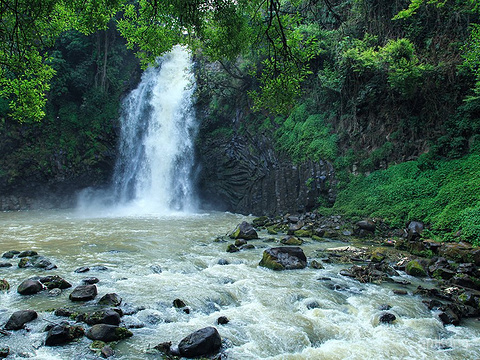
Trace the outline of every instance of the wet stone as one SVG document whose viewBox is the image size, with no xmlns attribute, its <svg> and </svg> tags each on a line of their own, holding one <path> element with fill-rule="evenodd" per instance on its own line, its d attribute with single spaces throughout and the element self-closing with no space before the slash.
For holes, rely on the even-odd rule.
<svg viewBox="0 0 480 360">
<path fill-rule="evenodd" d="M 225 316 L 221 316 L 217 319 L 216 323 L 220 325 L 224 325 L 228 323 L 229 321 L 229 319 Z"/>
<path fill-rule="evenodd" d="M 108 293 L 101 297 L 98 303 L 101 305 L 114 306 L 118 306 L 122 303 L 122 299 L 118 294 L 114 293 Z"/>
<path fill-rule="evenodd" d="M 379 318 L 379 322 L 382 323 L 389 324 L 393 323 L 396 319 L 396 317 L 394 314 L 387 312 L 385 313 L 383 313 Z"/>
<path fill-rule="evenodd" d="M 0 262 L 0 268 L 12 267 L 13 265 L 11 263 L 5 262 Z"/>
<path fill-rule="evenodd" d="M 203 356 L 217 352 L 221 347 L 221 338 L 217 330 L 213 327 L 207 327 L 202 329 L 198 330 L 181 340 L 178 346 L 180 355 L 187 357 L 194 357 Z"/>
<path fill-rule="evenodd" d="M 85 284 L 90 284 L 90 285 L 98 283 L 100 280 L 98 278 L 94 277 L 88 277 L 90 278 L 86 278 L 81 281 Z"/>
<path fill-rule="evenodd" d="M 35 311 L 31 310 L 21 310 L 13 313 L 5 325 L 5 329 L 8 330 L 19 330 L 23 328 L 26 323 L 31 321 L 37 318 L 39 316 L 38 315 Z"/>
<path fill-rule="evenodd" d="M 14 256 L 19 254 L 21 252 L 14 250 L 9 251 L 5 252 L 2 256 L 4 258 L 10 259 L 14 257 Z"/>
<path fill-rule="evenodd" d="M 69 297 L 71 301 L 87 301 L 91 300 L 95 298 L 97 294 L 97 287 L 94 285 L 81 285 L 76 287 L 70 295 Z"/>
<path fill-rule="evenodd" d="M 70 326 L 67 322 L 63 322 L 60 324 L 55 325 L 49 329 L 46 337 L 45 344 L 47 346 L 58 346 L 63 345 L 83 336 L 84 334 L 84 329 L 79 326 Z"/>
<path fill-rule="evenodd" d="M 27 250 L 27 251 L 20 252 L 18 255 L 19 258 L 30 257 L 36 256 L 39 254 L 35 251 L 31 250 Z"/>
<path fill-rule="evenodd" d="M 24 295 L 32 295 L 37 293 L 43 290 L 44 288 L 43 284 L 38 280 L 30 279 L 26 279 L 28 280 L 25 280 L 18 286 L 17 291 L 19 294 Z"/>
<path fill-rule="evenodd" d="M 78 273 L 84 273 L 89 271 L 91 269 L 88 267 L 82 267 L 78 268 L 73 272 Z"/>
</svg>

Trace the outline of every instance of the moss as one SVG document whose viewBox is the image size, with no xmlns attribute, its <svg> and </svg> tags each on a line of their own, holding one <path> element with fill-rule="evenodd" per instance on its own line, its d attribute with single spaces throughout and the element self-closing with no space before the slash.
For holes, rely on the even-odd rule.
<svg viewBox="0 0 480 360">
<path fill-rule="evenodd" d="M 298 246 L 303 244 L 303 240 L 300 239 L 296 237 L 291 236 L 281 240 L 281 243 L 287 245 L 289 245 Z"/>
<path fill-rule="evenodd" d="M 418 260 L 411 260 L 406 266 L 406 273 L 413 276 L 420 277 L 424 277 L 427 275 L 425 270 Z"/>
<path fill-rule="evenodd" d="M 294 233 L 295 236 L 300 237 L 311 237 L 312 235 L 312 231 L 310 230 L 305 230 L 299 229 L 301 230 L 296 230 Z"/>
<path fill-rule="evenodd" d="M 268 268 L 272 270 L 276 270 L 277 271 L 286 269 L 284 267 L 284 266 L 277 262 L 272 256 L 265 252 L 264 251 L 263 256 L 259 264 L 260 266 Z"/>
<path fill-rule="evenodd" d="M 268 227 L 267 230 L 268 234 L 273 235 L 277 235 L 278 233 L 278 231 L 273 227 Z"/>
<path fill-rule="evenodd" d="M 127 329 L 123 327 L 117 327 L 115 330 L 115 334 L 121 341 L 121 339 L 125 339 L 133 336 L 133 333 Z"/>
<path fill-rule="evenodd" d="M 6 279 L 2 279 L 1 281 L 0 279 L 0 291 L 8 291 L 10 288 L 10 286 L 7 280 Z"/>
</svg>

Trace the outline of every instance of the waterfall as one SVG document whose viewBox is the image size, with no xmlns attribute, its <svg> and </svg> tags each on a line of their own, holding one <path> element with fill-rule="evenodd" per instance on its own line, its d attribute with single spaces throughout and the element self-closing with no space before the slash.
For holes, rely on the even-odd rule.
<svg viewBox="0 0 480 360">
<path fill-rule="evenodd" d="M 192 97 L 195 87 L 195 82 L 192 69 L 193 65 L 190 53 L 183 47 L 177 46 L 161 58 L 157 67 L 150 67 L 144 72 L 139 86 L 128 95 L 124 102 L 121 118 L 121 129 L 118 158 L 114 173 L 113 184 L 116 202 L 120 205 L 132 206 L 140 212 L 168 212 L 174 210 L 188 211 L 196 208 L 192 182 L 194 158 L 193 143 L 197 129 L 193 106 Z"/>
</svg>

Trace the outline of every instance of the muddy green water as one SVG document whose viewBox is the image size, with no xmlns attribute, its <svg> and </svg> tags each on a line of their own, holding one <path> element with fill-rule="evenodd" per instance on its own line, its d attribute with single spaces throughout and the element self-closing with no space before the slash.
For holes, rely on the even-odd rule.
<svg viewBox="0 0 480 360">
<path fill-rule="evenodd" d="M 345 266 L 328 264 L 321 270 L 310 269 L 276 272 L 257 266 L 264 249 L 278 244 L 267 241 L 269 235 L 260 232 L 262 239 L 250 241 L 257 248 L 232 254 L 225 252 L 228 243 L 213 241 L 217 236 L 226 234 L 247 217 L 226 213 L 183 214 L 128 216 L 120 214 L 82 214 L 72 211 L 0 212 L 0 251 L 33 249 L 52 260 L 59 268 L 51 271 L 18 268 L 12 259 L 13 267 L 0 269 L 0 277 L 8 280 L 13 288 L 7 293 L 0 293 L 0 324 L 4 324 L 13 311 L 21 309 L 35 309 L 40 318 L 28 324 L 29 331 L 20 330 L 7 337 L 0 335 L 0 345 L 11 348 L 10 359 L 98 359 L 88 347 L 91 341 L 86 338 L 65 346 L 49 348 L 43 345 L 45 334 L 43 330 L 48 323 L 62 321 L 50 311 L 61 306 L 77 307 L 67 299 L 72 289 L 64 290 L 59 297 L 49 297 L 44 293 L 25 297 L 16 293 L 16 288 L 22 280 L 35 275 L 58 274 L 77 286 L 86 277 L 99 277 L 97 300 L 106 293 L 116 292 L 123 298 L 124 306 L 143 309 L 132 315 L 123 316 L 125 326 L 143 326 L 132 330 L 134 336 L 115 345 L 115 359 L 158 359 L 159 355 L 150 349 L 165 340 L 176 344 L 189 333 L 206 326 L 216 326 L 223 339 L 223 354 L 228 359 L 480 359 L 480 322 L 475 320 L 464 321 L 461 326 L 443 326 L 436 314 L 425 307 L 420 297 L 393 295 L 392 286 L 362 284 L 338 274 Z M 316 259 L 318 249 L 346 244 L 331 241 L 319 242 L 311 241 L 302 246 L 309 260 Z M 392 306 L 390 311 L 398 317 L 392 325 L 378 325 L 379 308 L 385 304 Z M 82 274 L 74 273 L 79 266 L 105 265 L 108 271 L 92 271 Z M 174 308 L 171 301 L 181 298 L 191 310 L 190 315 Z M 218 316 L 225 316 L 231 321 L 225 325 L 215 325 Z M 407 289 L 410 294 L 419 282 L 406 275 L 401 276 L 414 282 Z M 220 259 L 229 261 L 227 265 L 219 265 Z M 332 280 L 317 280 L 325 276 Z"/>
</svg>

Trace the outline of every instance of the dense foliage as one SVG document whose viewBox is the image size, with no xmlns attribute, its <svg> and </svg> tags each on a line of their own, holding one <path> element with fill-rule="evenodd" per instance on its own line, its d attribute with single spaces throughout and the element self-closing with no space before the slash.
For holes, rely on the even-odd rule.
<svg viewBox="0 0 480 360">
<path fill-rule="evenodd" d="M 367 176 L 364 175 L 353 177 L 351 181 L 339 195 L 333 209 L 322 209 L 327 212 L 340 212 L 353 217 L 363 217 L 368 216 L 381 218 L 391 226 L 402 227 L 409 221 L 422 220 L 429 224 L 432 234 L 447 234 L 447 240 L 462 239 L 480 246 L 480 155 L 476 153 L 457 160 L 443 161 L 434 161 L 427 156 L 423 156 L 418 159 L 393 166 L 385 170 L 379 170 Z"/>
</svg>

